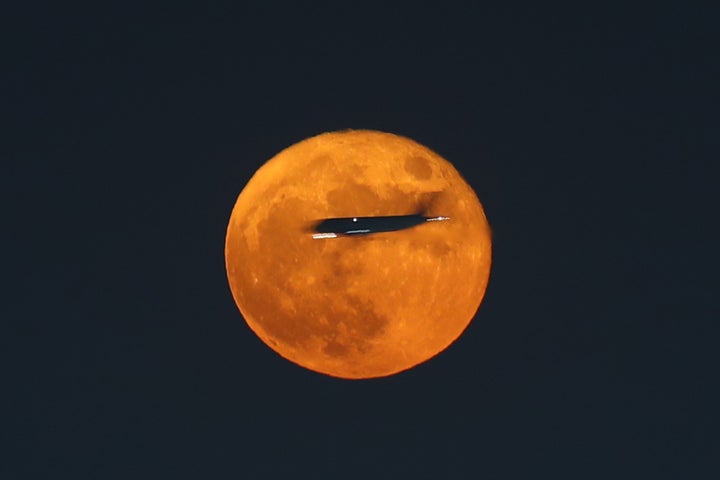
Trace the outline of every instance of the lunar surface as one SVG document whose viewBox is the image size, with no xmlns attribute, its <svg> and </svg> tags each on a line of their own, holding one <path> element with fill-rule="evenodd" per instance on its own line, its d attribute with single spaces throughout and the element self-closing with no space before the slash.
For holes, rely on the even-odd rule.
<svg viewBox="0 0 720 480">
<path fill-rule="evenodd" d="M 426 147 L 404 137 L 375 131 L 353 130 L 321 134 L 286 148 L 260 168 L 239 195 L 228 225 L 225 250 L 227 274 L 232 294 L 248 325 L 262 341 L 286 359 L 312 370 L 340 378 L 370 378 L 390 375 L 412 367 L 438 354 L 458 338 L 473 318 L 484 296 L 491 265 L 491 239 L 487 221 L 477 196 L 451 164 Z M 431 222 L 403 230 L 362 236 L 315 239 L 312 235 L 312 225 L 323 219 L 338 217 L 418 214 L 450 217 L 449 221 Z"/>
</svg>

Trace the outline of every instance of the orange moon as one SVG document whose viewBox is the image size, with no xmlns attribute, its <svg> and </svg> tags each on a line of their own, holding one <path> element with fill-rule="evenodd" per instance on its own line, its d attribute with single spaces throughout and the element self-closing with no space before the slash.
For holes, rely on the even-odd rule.
<svg viewBox="0 0 720 480">
<path fill-rule="evenodd" d="M 453 166 L 436 153 L 410 139 L 393 134 L 366 130 L 350 130 L 320 134 L 288 147 L 261 167 L 242 190 L 232 211 L 226 235 L 225 255 L 227 274 L 233 297 L 248 325 L 262 341 L 286 359 L 311 370 L 336 377 L 355 379 L 387 376 L 409 369 L 440 353 L 456 340 L 472 320 L 484 296 L 491 268 L 491 237 L 488 223 L 478 197 Z M 401 215 L 420 213 L 429 216 L 450 216 L 450 220 L 427 223 L 399 231 L 333 238 L 314 239 L 308 227 L 322 218 Z"/>
</svg>

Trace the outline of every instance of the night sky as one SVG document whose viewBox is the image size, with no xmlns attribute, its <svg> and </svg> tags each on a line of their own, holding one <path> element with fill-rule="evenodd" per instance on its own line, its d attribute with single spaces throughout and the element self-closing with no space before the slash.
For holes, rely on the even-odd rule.
<svg viewBox="0 0 720 480">
<path fill-rule="evenodd" d="M 463 7 L 407 8 L 335 1 L 288 8 L 282 1 L 249 8 L 237 2 L 158 7 L 102 2 L 82 7 L 30 5 L 3 15 L 0 87 L 3 299 L 0 305 L 0 440 L 0 479 L 14 479 L 511 478 L 720 478 L 716 205 L 719 139 L 717 9 L 668 8 L 572 9 Z M 285 147 L 318 133 L 349 128 L 377 129 L 411 137 L 450 160 L 479 194 L 494 234 L 493 268 L 486 297 L 473 322 L 455 344 L 432 360 L 400 375 L 367 381 L 340 380 L 308 371 L 277 356 L 248 329 L 229 292 L 224 265 L 224 233 L 236 197 L 257 168 Z"/>
</svg>

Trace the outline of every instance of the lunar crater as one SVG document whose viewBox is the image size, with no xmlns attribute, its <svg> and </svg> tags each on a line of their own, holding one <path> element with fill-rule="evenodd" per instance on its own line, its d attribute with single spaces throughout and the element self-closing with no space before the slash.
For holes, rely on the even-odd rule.
<svg viewBox="0 0 720 480">
<path fill-rule="evenodd" d="M 413 156 L 406 159 L 404 166 L 405 170 L 417 179 L 423 180 L 427 180 L 431 178 L 433 170 L 428 161 L 424 156 Z"/>
</svg>

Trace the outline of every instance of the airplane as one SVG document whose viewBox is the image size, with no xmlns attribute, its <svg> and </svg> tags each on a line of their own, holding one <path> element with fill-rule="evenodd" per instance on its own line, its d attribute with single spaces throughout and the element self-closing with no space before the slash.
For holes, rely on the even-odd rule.
<svg viewBox="0 0 720 480">
<path fill-rule="evenodd" d="M 329 218 L 321 221 L 314 226 L 314 234 L 311 236 L 315 239 L 332 238 L 344 236 L 366 235 L 383 232 L 389 232 L 407 229 L 427 222 L 442 221 L 448 220 L 451 218 L 446 216 L 427 217 L 420 214 L 412 214 L 410 215 L 380 216 L 364 217 L 349 217 Z"/>
</svg>

